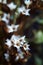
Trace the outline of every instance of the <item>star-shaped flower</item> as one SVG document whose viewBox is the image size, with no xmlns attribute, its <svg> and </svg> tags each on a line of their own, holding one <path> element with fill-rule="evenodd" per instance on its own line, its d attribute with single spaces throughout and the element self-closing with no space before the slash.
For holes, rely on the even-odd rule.
<svg viewBox="0 0 43 65">
<path fill-rule="evenodd" d="M 22 46 L 19 41 L 15 41 L 14 47 L 16 47 L 18 52 L 18 49 L 19 51 L 21 46 L 22 48 Z"/>
<path fill-rule="evenodd" d="M 20 37 L 20 35 L 12 35 L 11 40 L 12 41 L 17 41 Z"/>
<path fill-rule="evenodd" d="M 25 9 L 25 8 L 26 7 L 22 6 L 18 8 L 18 12 L 19 14 L 23 12 Z"/>
<path fill-rule="evenodd" d="M 26 36 L 23 36 L 18 39 L 22 45 L 26 42 L 25 37 Z"/>
<path fill-rule="evenodd" d="M 17 6 L 12 2 L 6 5 L 11 9 L 9 10 L 14 10 Z"/>
<path fill-rule="evenodd" d="M 26 10 L 22 12 L 23 15 L 30 16 L 30 12 L 29 14 L 30 9 L 24 9 Z"/>
<path fill-rule="evenodd" d="M 20 47 L 22 47 L 22 46 L 26 41 L 25 40 L 25 36 L 21 36 L 23 37 L 13 35 L 11 38 L 11 40 L 14 44 L 14 48 L 15 46 L 19 51 Z"/>
<path fill-rule="evenodd" d="M 27 6 L 28 9 L 29 5 L 33 2 L 29 0 L 24 0 L 24 2 Z"/>
<path fill-rule="evenodd" d="M 9 48 L 13 45 L 12 44 L 10 40 L 8 38 L 5 43 Z"/>
<path fill-rule="evenodd" d="M 23 46 L 23 47 L 25 51 L 30 50 L 29 46 L 31 46 L 29 44 L 25 43 Z"/>
<path fill-rule="evenodd" d="M 4 13 L 2 18 L 2 22 L 3 20 L 7 25 L 9 23 L 10 15 L 11 14 L 8 14 Z M 7 18 L 8 18 L 8 19 L 7 20 Z"/>
<path fill-rule="evenodd" d="M 19 35 L 15 36 L 17 35 L 13 35 L 11 38 L 12 43 L 13 41 L 14 47 L 16 47 L 18 52 L 18 49 L 20 52 L 20 47 L 22 46 L 19 40 L 17 40 L 21 37 Z"/>
<path fill-rule="evenodd" d="M 31 9 L 26 9 L 25 6 L 22 6 L 18 8 L 18 12 L 19 14 L 22 13 L 23 15 L 30 16 L 29 12 L 30 10 Z"/>
<path fill-rule="evenodd" d="M 7 24 L 9 23 L 9 20 L 7 18 L 3 17 L 2 20 L 3 21 Z"/>
<path fill-rule="evenodd" d="M 14 32 L 18 30 L 19 25 L 15 25 L 13 24 L 11 25 L 7 25 L 7 26 L 8 31 L 7 29 L 8 33 Z"/>
</svg>

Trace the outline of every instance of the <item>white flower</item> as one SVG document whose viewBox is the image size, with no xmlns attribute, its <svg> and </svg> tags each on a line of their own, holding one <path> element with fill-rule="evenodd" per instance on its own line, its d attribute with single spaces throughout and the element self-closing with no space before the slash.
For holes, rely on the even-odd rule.
<svg viewBox="0 0 43 65">
<path fill-rule="evenodd" d="M 7 4 L 7 0 L 3 0 L 3 3 L 6 4 Z"/>
<path fill-rule="evenodd" d="M 31 45 L 28 45 L 26 42 L 23 46 L 24 50 L 27 51 L 25 50 L 30 50 L 29 46 Z"/>
<path fill-rule="evenodd" d="M 25 40 L 25 36 L 20 37 L 19 35 L 17 36 L 13 35 L 11 38 L 11 42 L 12 40 L 14 44 L 14 48 L 15 46 L 19 51 L 20 47 L 22 47 L 22 46 L 26 41 Z"/>
<path fill-rule="evenodd" d="M 7 53 L 4 54 L 6 60 L 9 61 L 9 54 Z"/>
<path fill-rule="evenodd" d="M 25 37 L 26 36 L 21 36 L 23 37 L 13 35 L 11 38 L 11 42 L 12 40 L 14 44 L 14 48 L 15 47 L 18 49 L 16 50 L 20 52 L 20 47 L 22 47 L 25 42 L 26 44 Z M 27 46 L 28 46 L 28 45 L 27 44 Z M 27 47 L 26 48 L 27 50 Z"/>
<path fill-rule="evenodd" d="M 18 61 L 20 59 L 24 59 L 25 57 L 24 58 L 24 53 L 21 48 L 21 46 L 24 50 L 25 51 L 31 50 L 29 48 L 29 46 L 25 40 L 25 36 L 22 36 L 22 37 L 19 35 L 12 35 L 11 39 L 9 39 L 11 40 L 7 39 L 5 44 L 8 45 L 9 48 L 13 45 L 13 47 L 16 47 L 17 51 L 17 52 L 16 56 L 15 61 Z M 7 60 L 7 56 L 10 57 L 6 54 L 5 53 L 5 57 Z M 13 44 L 12 43 L 13 41 Z"/>
<path fill-rule="evenodd" d="M 25 51 L 28 50 L 29 50 L 29 46 L 25 40 L 25 36 L 20 37 L 18 34 L 18 36 L 14 35 L 13 34 L 10 40 L 8 39 L 7 39 L 5 44 L 9 46 L 7 47 L 11 47 L 13 45 L 15 47 L 16 47 L 18 52 L 21 52 L 20 47 L 23 47 Z M 13 43 L 14 44 L 12 44 L 12 43 Z"/>
<path fill-rule="evenodd" d="M 20 48 L 26 41 L 25 40 L 25 36 L 20 37 L 19 35 L 17 36 L 13 35 L 11 38 L 11 41 L 13 41 L 15 47 Z"/>
<path fill-rule="evenodd" d="M 18 39 L 23 46 L 24 42 L 26 42 L 25 37 L 26 36 L 23 36 Z"/>
<path fill-rule="evenodd" d="M 9 20 L 4 17 L 3 16 L 2 21 L 4 21 L 7 25 L 9 22 Z"/>
<path fill-rule="evenodd" d="M 22 6 L 18 8 L 18 12 L 19 14 L 23 12 L 25 9 L 25 8 L 26 7 Z"/>
<path fill-rule="evenodd" d="M 22 13 L 24 15 L 29 16 L 30 14 L 29 13 L 30 9 L 27 9 L 23 6 L 18 8 L 18 12 L 19 14 Z"/>
<path fill-rule="evenodd" d="M 20 35 L 12 35 L 11 40 L 12 42 L 12 40 L 17 41 L 20 37 Z"/>
<path fill-rule="evenodd" d="M 28 0 L 24 0 L 24 3 L 29 6 L 32 2 L 33 1 Z"/>
<path fill-rule="evenodd" d="M 10 14 L 7 14 L 5 12 L 2 18 L 2 22 L 3 20 L 7 25 L 9 23 L 9 19 L 6 18 L 10 18 Z"/>
<path fill-rule="evenodd" d="M 18 51 L 19 49 L 20 51 L 20 47 L 22 47 L 22 46 L 19 41 L 15 41 L 14 47 L 16 47 Z"/>
<path fill-rule="evenodd" d="M 12 44 L 10 40 L 8 38 L 5 43 L 9 48 L 13 45 Z"/>
<path fill-rule="evenodd" d="M 17 30 L 19 26 L 20 25 L 16 25 L 12 24 L 13 25 L 7 25 L 8 31 L 8 33 L 14 32 L 17 31 Z"/>
<path fill-rule="evenodd" d="M 7 25 L 8 33 L 10 33 L 14 31 L 12 27 L 13 26 Z"/>
<path fill-rule="evenodd" d="M 18 52 L 19 50 L 20 52 L 20 47 L 23 45 L 21 45 L 19 40 L 17 40 L 21 37 L 18 35 L 19 36 L 14 35 L 11 37 L 11 41 L 14 43 L 14 47 L 16 47 Z"/>
<path fill-rule="evenodd" d="M 15 40 L 18 40 L 20 37 L 20 35 L 12 35 L 12 37 L 11 38 Z"/>
<path fill-rule="evenodd" d="M 22 12 L 23 15 L 30 16 L 30 12 L 29 14 L 30 9 L 24 9 L 26 10 Z"/>
<path fill-rule="evenodd" d="M 10 10 L 14 10 L 17 6 L 12 2 L 9 4 L 6 5 L 10 8 Z"/>
</svg>

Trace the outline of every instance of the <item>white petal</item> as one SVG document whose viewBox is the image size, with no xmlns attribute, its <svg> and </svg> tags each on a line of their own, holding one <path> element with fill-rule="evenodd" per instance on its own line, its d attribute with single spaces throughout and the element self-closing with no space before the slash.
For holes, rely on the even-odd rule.
<svg viewBox="0 0 43 65">
<path fill-rule="evenodd" d="M 12 1 L 11 3 L 6 5 L 12 10 L 16 8 L 16 6 Z"/>
<path fill-rule="evenodd" d="M 30 50 L 29 46 L 31 46 L 29 44 L 25 43 L 23 47 L 25 51 L 28 50 Z M 26 47 L 25 48 L 25 46 L 26 46 Z"/>
<path fill-rule="evenodd" d="M 32 1 L 28 0 L 24 0 L 24 2 L 26 5 L 30 5 Z"/>
<path fill-rule="evenodd" d="M 9 46 L 7 47 L 11 47 L 12 45 L 10 40 L 8 38 L 5 43 L 7 45 Z"/>
<path fill-rule="evenodd" d="M 4 21 L 7 25 L 9 22 L 9 20 L 4 17 L 3 16 L 2 21 Z"/>
<path fill-rule="evenodd" d="M 23 41 L 20 42 L 27 42 L 25 40 L 25 36 L 23 36 L 18 39 Z"/>
<path fill-rule="evenodd" d="M 19 26 L 20 25 L 12 25 L 13 30 L 16 31 L 17 31 L 17 30 Z"/>
<path fill-rule="evenodd" d="M 17 30 L 19 26 L 20 25 L 15 25 L 11 24 L 13 25 L 7 25 L 8 31 L 9 33 L 17 31 Z"/>
<path fill-rule="evenodd" d="M 8 32 L 9 33 L 13 32 L 13 30 L 12 26 L 8 25 L 7 24 Z"/>
<path fill-rule="evenodd" d="M 4 13 L 2 18 L 2 22 L 3 20 L 7 25 L 9 23 L 9 19 L 6 18 L 10 15 L 5 13 Z M 10 18 L 10 17 L 9 16 L 9 18 Z"/>
<path fill-rule="evenodd" d="M 24 40 L 25 38 L 25 36 L 22 36 L 20 39 Z"/>
<path fill-rule="evenodd" d="M 13 40 L 17 41 L 20 37 L 20 35 L 12 35 L 11 40 Z"/>
<path fill-rule="evenodd" d="M 30 9 L 25 9 L 25 11 L 21 13 L 24 15 L 29 16 L 30 16 L 30 12 L 29 14 Z"/>
<path fill-rule="evenodd" d="M 20 48 L 20 46 L 17 46 L 15 43 L 14 47 L 18 48 L 16 49 L 19 50 Z"/>
<path fill-rule="evenodd" d="M 15 61 L 19 60 L 19 56 L 18 55 L 15 59 Z"/>
<path fill-rule="evenodd" d="M 6 60 L 9 61 L 9 54 L 7 53 L 4 54 Z"/>
<path fill-rule="evenodd" d="M 22 13 L 25 9 L 25 7 L 23 6 L 18 8 L 18 13 Z"/>
</svg>

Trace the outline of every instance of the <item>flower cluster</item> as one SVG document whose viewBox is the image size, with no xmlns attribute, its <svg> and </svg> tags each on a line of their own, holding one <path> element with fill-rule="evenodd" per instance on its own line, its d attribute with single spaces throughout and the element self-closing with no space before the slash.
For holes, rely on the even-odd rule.
<svg viewBox="0 0 43 65">
<path fill-rule="evenodd" d="M 12 46 L 17 49 L 17 52 L 14 54 L 16 55 L 15 60 L 16 61 L 26 58 L 28 54 L 27 55 L 27 51 L 29 53 L 30 48 L 29 50 L 29 45 L 27 41 L 25 40 L 25 36 L 23 36 L 21 37 L 20 35 L 16 36 L 17 35 L 12 35 L 11 39 L 7 39 L 5 43 L 6 46 L 7 44 L 9 50 Z M 8 61 L 9 59 L 8 60 L 9 54 L 7 53 L 8 54 L 5 53 L 4 55 L 6 60 Z"/>
<path fill-rule="evenodd" d="M 3 3 L 3 5 L 6 5 L 10 9 L 10 13 L 9 13 L 9 10 L 8 13 L 5 11 L 7 9 L 3 6 L 6 9 L 4 10 L 5 12 L 3 12 L 2 17 L 0 17 L 1 20 L 1 22 L 4 22 L 5 26 L 3 28 L 6 34 L 8 33 L 8 35 L 7 38 L 4 38 L 5 40 L 4 40 L 5 42 L 4 42 L 4 48 L 5 48 L 4 57 L 7 62 L 10 62 L 11 61 L 11 59 L 15 59 L 12 61 L 17 62 L 18 61 L 26 62 L 28 60 L 28 56 L 30 55 L 29 50 L 31 49 L 29 47 L 30 46 L 29 43 L 26 40 L 24 35 L 20 35 L 19 33 L 21 32 L 21 30 L 19 31 L 19 28 L 21 28 L 23 26 L 21 25 L 21 27 L 20 27 L 20 24 L 14 24 L 15 21 L 14 20 L 12 20 L 12 16 L 15 14 L 16 15 L 17 14 L 17 15 L 20 15 L 21 14 L 26 16 L 30 16 L 30 13 L 29 13 L 30 9 L 25 7 L 25 5 L 22 5 L 18 7 L 14 2 L 11 1 L 10 3 L 7 3 L 7 0 L 0 0 L 0 3 Z M 30 5 L 31 2 L 30 2 L 30 0 L 29 0 L 29 2 L 27 3 L 27 1 L 26 0 L 24 0 L 24 3 L 27 5 L 28 4 Z M 10 35 L 10 38 L 9 38 L 9 35 Z M 18 10 L 16 11 L 16 9 Z M 13 14 L 13 12 L 15 13 Z M 11 23 L 11 21 L 13 22 Z M 15 33 L 17 33 L 15 34 Z M 16 35 L 16 34 L 18 34 Z M 26 2 L 25 1 L 26 1 Z M 27 3 L 27 4 L 26 4 Z M 6 32 L 7 32 L 7 33 Z M 18 33 L 19 32 L 19 33 Z"/>
<path fill-rule="evenodd" d="M 30 13 L 29 13 L 31 9 L 25 7 L 25 5 L 22 5 L 18 7 L 16 3 L 15 5 L 15 3 L 11 1 L 10 3 L 7 3 L 7 0 L 2 0 L 4 1 L 0 0 L 0 3 L 6 4 L 6 5 L 10 10 L 12 13 L 14 13 L 13 12 L 17 7 L 17 13 L 15 10 L 15 15 L 18 15 L 22 13 L 22 15 L 29 16 L 30 16 Z M 11 19 L 13 14 L 12 14 L 3 12 L 3 16 L 1 20 L 5 22 L 6 24 L 10 24 L 9 23 Z M 24 2 L 26 5 L 26 6 L 31 4 L 33 2 L 29 0 L 24 0 Z"/>
</svg>

